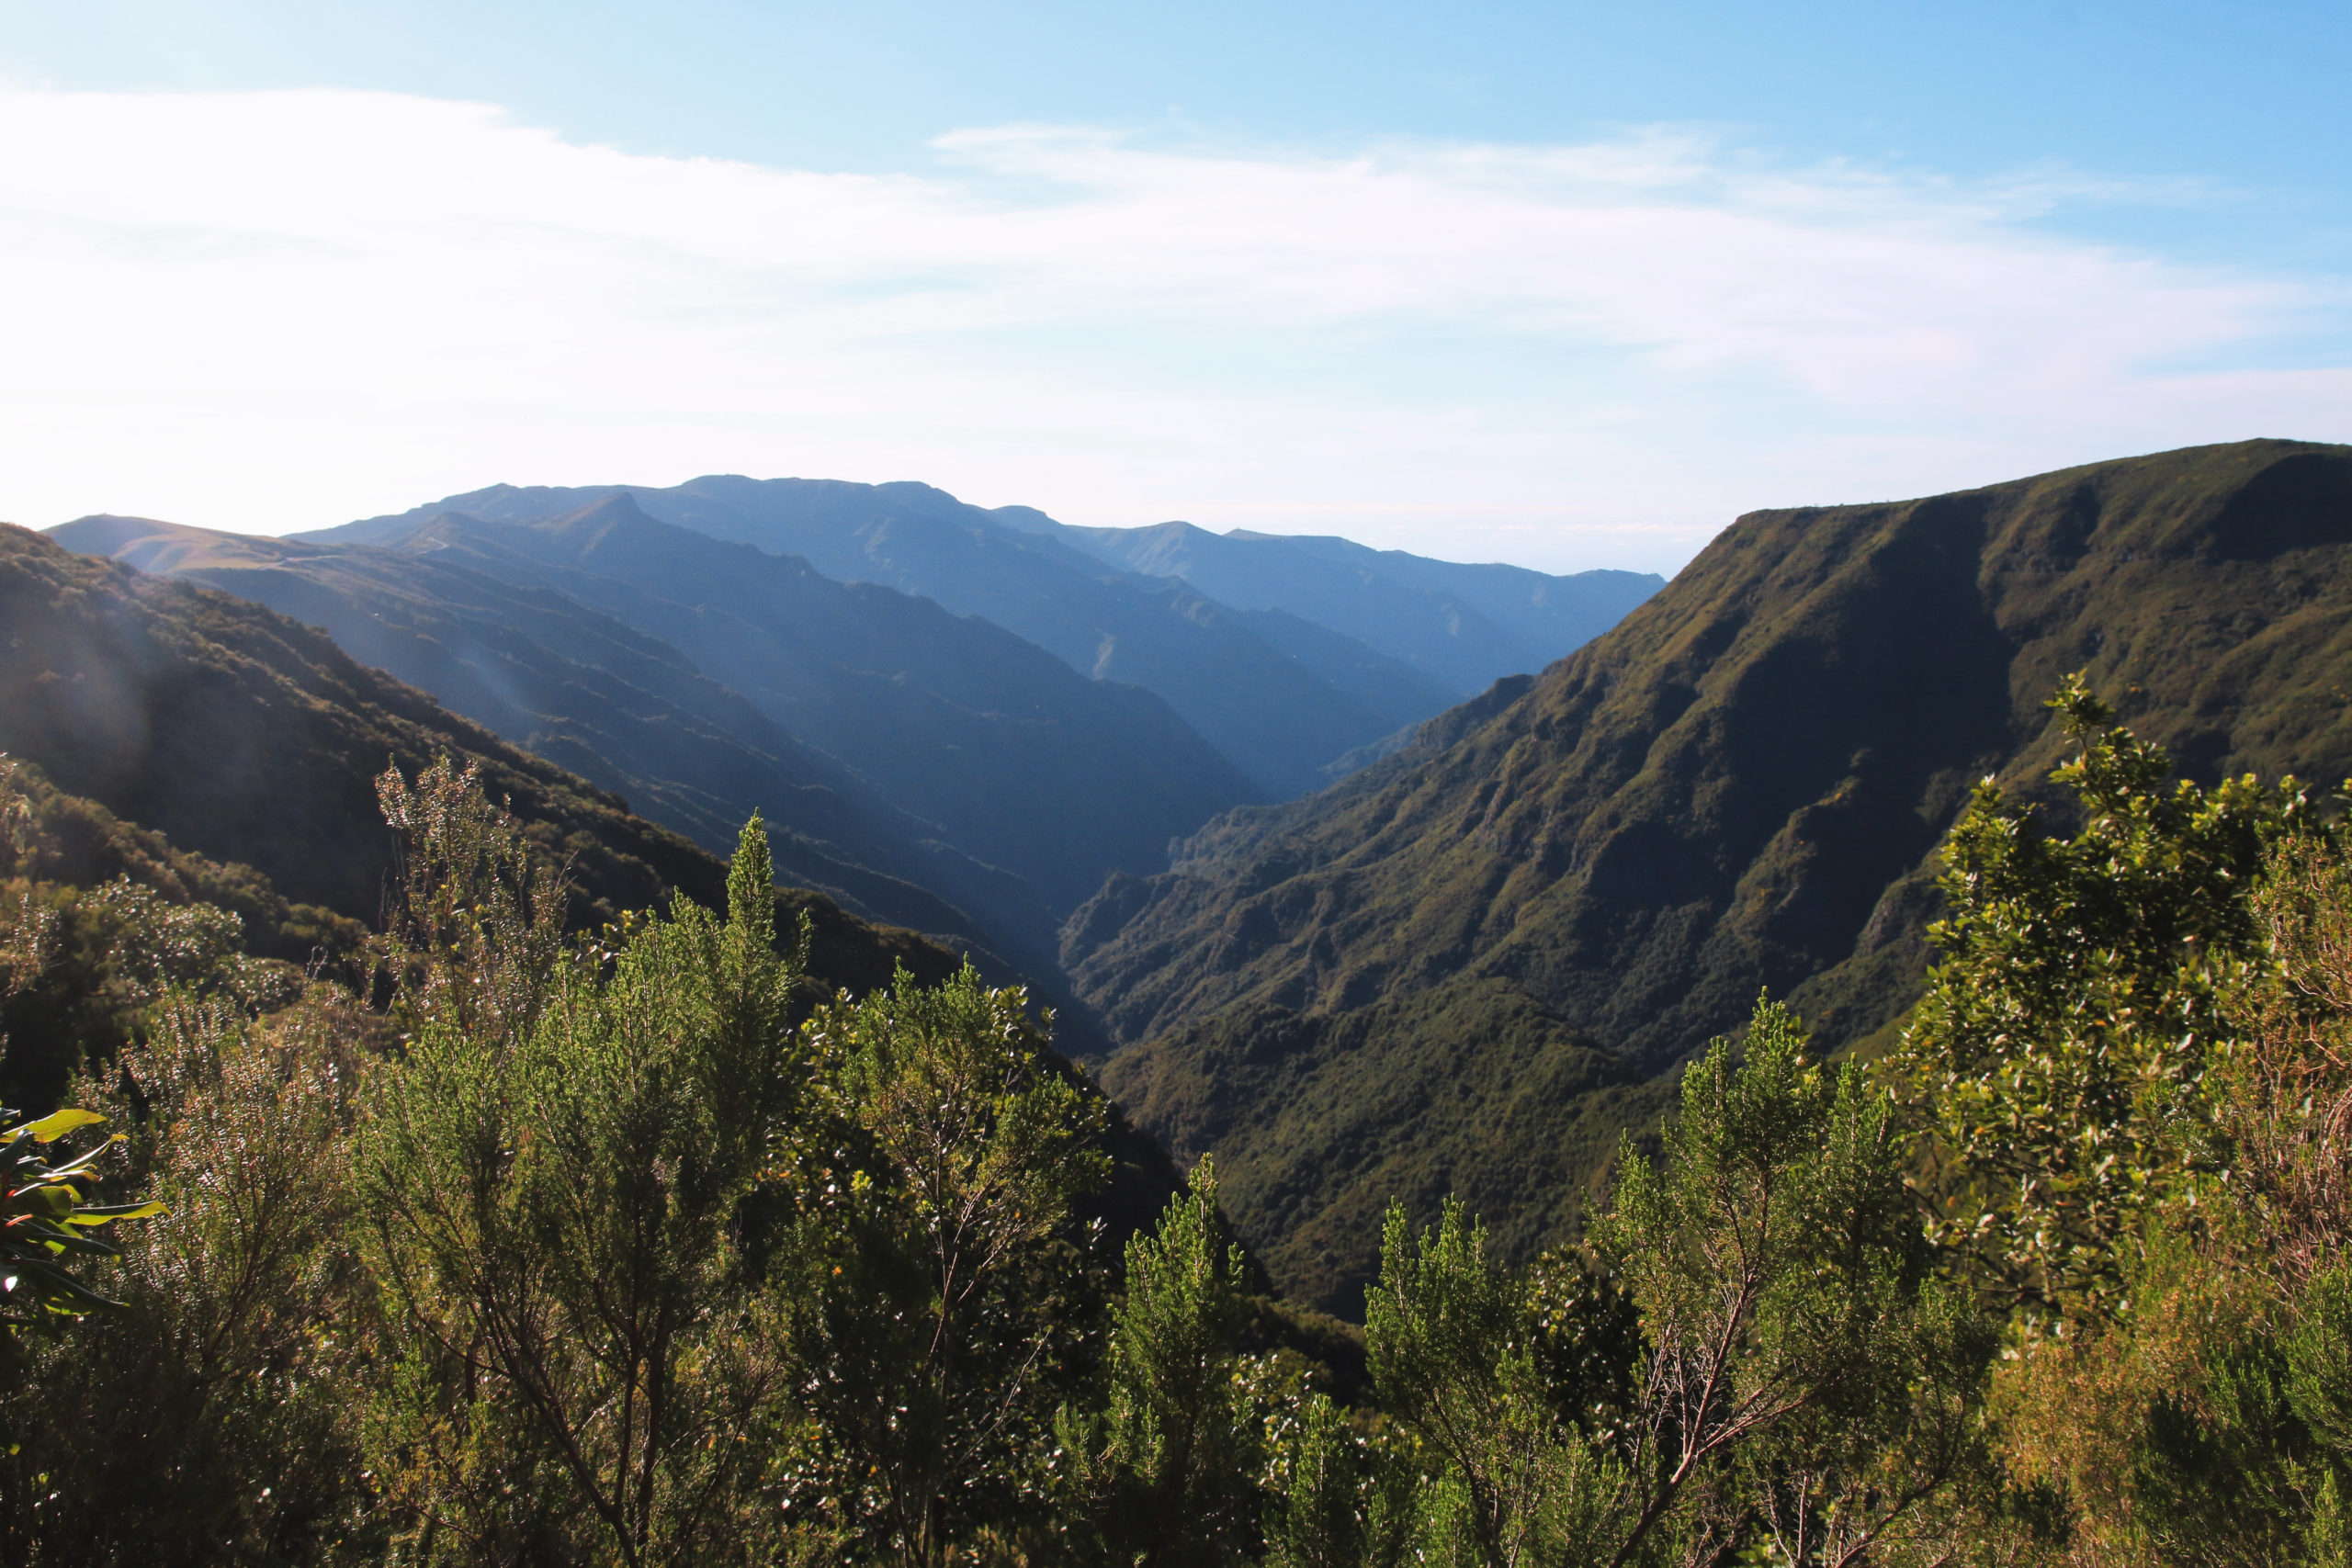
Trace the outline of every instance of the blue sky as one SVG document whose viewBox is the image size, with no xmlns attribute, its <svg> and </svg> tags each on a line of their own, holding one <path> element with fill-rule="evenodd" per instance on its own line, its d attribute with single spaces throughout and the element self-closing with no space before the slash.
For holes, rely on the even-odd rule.
<svg viewBox="0 0 2352 1568">
<path fill-rule="evenodd" d="M 672 481 L 705 470 L 931 479 L 980 502 L 1037 504 L 1069 521 L 1328 531 L 1453 558 L 1672 569 L 1746 507 L 1917 494 L 2127 452 L 2261 434 L 2352 440 L 2352 9 L 2340 5 L 1238 6 L 0 4 L 0 269 L 13 350 L 0 364 L 0 515 L 39 525 L 100 508 L 272 531 L 327 523 L 488 482 Z"/>
</svg>

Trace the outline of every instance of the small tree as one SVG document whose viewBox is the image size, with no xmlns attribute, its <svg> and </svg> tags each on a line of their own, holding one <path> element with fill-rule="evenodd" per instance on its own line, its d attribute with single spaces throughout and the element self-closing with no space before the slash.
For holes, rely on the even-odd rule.
<svg viewBox="0 0 2352 1568">
<path fill-rule="evenodd" d="M 802 1450 L 787 1466 L 786 1495 L 795 1512 L 825 1517 L 863 1548 L 920 1568 L 942 1562 L 977 1532 L 1010 1523 L 1048 1443 L 1062 1356 L 1084 1328 L 1085 1291 L 1069 1241 L 1074 1202 L 1104 1179 L 1100 1105 L 1038 1059 L 1022 991 L 989 989 L 968 966 L 940 987 L 922 987 L 902 970 L 890 991 L 823 1008 L 806 1027 L 819 1102 L 777 1170 L 791 1205 L 766 1307 L 770 1332 L 788 1369 Z"/>
<path fill-rule="evenodd" d="M 1256 1518 L 1256 1433 L 1238 1377 L 1237 1340 L 1248 1314 L 1241 1249 L 1225 1243 L 1213 1161 L 1204 1157 L 1190 1177 L 1187 1192 L 1171 1200 L 1155 1235 L 1132 1237 L 1125 1249 L 1125 1295 L 1113 1314 L 1104 1409 L 1090 1418 L 1066 1406 L 1055 1424 L 1058 1444 L 1068 1461 L 1067 1498 L 1080 1551 L 1088 1559 L 1147 1568 L 1238 1561 Z"/>
<path fill-rule="evenodd" d="M 1739 1059 L 1724 1041 L 1690 1067 L 1657 1166 L 1626 1149 L 1611 1210 L 1594 1227 L 1595 1255 L 1615 1281 L 1598 1290 L 1555 1267 L 1538 1278 L 1577 1300 L 1544 1300 L 1485 1258 L 1483 1235 L 1456 1204 L 1415 1242 L 1398 1212 L 1391 1213 L 1380 1284 L 1371 1292 L 1366 1336 L 1381 1401 L 1414 1441 L 1399 1457 L 1420 1471 L 1408 1537 L 1422 1559 L 1499 1568 L 1532 1562 L 1620 1565 L 1757 1550 L 1802 1562 L 1880 1561 L 1928 1527 L 1975 1474 L 1983 1454 L 1977 1415 L 1992 1333 L 1962 1302 L 1933 1288 L 1886 1097 L 1870 1092 L 1856 1067 L 1831 1074 L 1804 1059 L 1804 1034 L 1783 1008 L 1759 1000 Z M 1638 1313 L 1641 1364 L 1624 1380 L 1585 1362 L 1624 1339 L 1616 1290 Z M 1371 1556 L 1394 1549 L 1373 1507 L 1364 1535 Z"/>
<path fill-rule="evenodd" d="M 427 867 L 420 954 L 409 972 L 416 1029 L 403 1060 L 375 1075 L 358 1180 L 365 1247 L 402 1354 L 373 1427 L 380 1470 L 418 1515 L 423 1547 L 446 1531 L 474 1555 L 591 1554 L 633 1565 L 700 1557 L 717 1535 L 746 1550 L 730 1501 L 756 1480 L 759 1456 L 740 1438 L 766 1395 L 762 1373 L 725 1330 L 748 1303 L 732 1247 L 736 1224 L 798 1083 L 788 1011 L 801 964 L 775 951 L 773 873 L 759 819 L 745 827 L 730 872 L 725 920 L 679 897 L 665 919 L 633 923 L 605 950 L 566 951 L 548 936 L 561 896 L 522 851 L 512 825 L 459 795 L 442 809 L 402 817 L 421 836 L 411 863 Z"/>
<path fill-rule="evenodd" d="M 2340 833 L 2305 822 L 2274 846 L 2251 886 L 2222 889 L 2256 920 L 2264 939 L 2253 955 L 2219 976 L 2190 969 L 2187 982 L 2210 987 L 2216 1023 L 2199 1045 L 2199 1071 L 2167 1119 L 2138 1127 L 2153 1168 L 2132 1225 L 2107 1237 L 2082 1233 L 2079 1273 L 2113 1282 L 2060 1297 L 2061 1317 L 2037 1300 L 1995 1378 L 1999 1453 L 2015 1483 L 2038 1489 L 2084 1555 L 2119 1562 L 2335 1564 L 2352 1560 L 2352 1286 L 2344 1254 L 2352 1224 L 2352 862 Z M 2043 1080 L 2020 1071 L 1992 1089 L 2038 1096 Z"/>
<path fill-rule="evenodd" d="M 2251 899 L 2267 845 L 2306 814 L 2292 782 L 2268 789 L 2249 775 L 2205 791 L 2184 780 L 2167 791 L 2168 758 L 2120 728 L 2075 675 L 2051 700 L 2082 752 L 2052 775 L 2076 794 L 2085 820 L 2071 840 L 2048 835 L 2031 810 L 2014 811 L 1990 780 L 1981 784 L 1945 848 L 1947 917 L 1928 931 L 1944 954 L 1905 1032 L 1900 1065 L 1909 1077 L 1906 1098 L 1932 1137 L 1940 1211 L 1937 1239 L 1967 1251 L 1985 1280 L 2035 1312 L 2096 1311 L 2120 1290 L 2125 1261 L 2116 1244 L 2213 1167 L 2204 1142 L 2217 1110 L 2207 1077 L 2225 1032 L 2222 997 L 2264 943 Z"/>
<path fill-rule="evenodd" d="M 1381 1281 L 1367 1293 L 1366 1345 L 1381 1404 L 1410 1429 L 1432 1484 L 1416 1502 L 1410 1537 L 1424 1558 L 1487 1568 L 1578 1561 L 1607 1526 L 1599 1516 L 1615 1489 L 1604 1457 L 1575 1433 L 1556 1430 L 1536 1360 L 1527 1285 L 1487 1258 L 1485 1232 L 1456 1201 L 1448 1200 L 1437 1226 L 1413 1236 L 1401 1206 L 1392 1205 L 1385 1229 Z M 1370 1536 L 1403 1543 L 1402 1520 L 1375 1518 Z"/>
</svg>

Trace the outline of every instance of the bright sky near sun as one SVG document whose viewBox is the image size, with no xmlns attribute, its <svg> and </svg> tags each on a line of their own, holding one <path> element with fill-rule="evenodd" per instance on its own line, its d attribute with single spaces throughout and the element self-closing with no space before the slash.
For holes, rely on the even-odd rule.
<svg viewBox="0 0 2352 1568">
<path fill-rule="evenodd" d="M 1451 558 L 1672 570 L 1743 509 L 1916 495 L 2135 452 L 2261 434 L 2352 441 L 2352 6 L 2331 4 L 1384 5 L 517 4 L 0 0 L 0 516 L 38 526 L 103 510 L 265 533 L 323 525 L 492 483 L 673 482 L 706 472 L 932 481 L 979 504 L 1030 503 L 1073 523 L 1330 532 Z"/>
</svg>

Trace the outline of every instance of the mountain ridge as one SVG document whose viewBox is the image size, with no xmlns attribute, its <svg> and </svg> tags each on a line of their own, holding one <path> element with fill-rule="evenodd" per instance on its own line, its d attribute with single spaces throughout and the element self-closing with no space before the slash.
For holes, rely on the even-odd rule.
<svg viewBox="0 0 2352 1568">
<path fill-rule="evenodd" d="M 1556 579 L 1510 567 L 1466 567 L 1321 539 L 1255 547 L 1207 535 L 1316 583 L 1317 604 L 1285 591 L 1234 606 L 1177 576 L 1109 559 L 1096 530 L 1071 529 L 1031 507 L 977 508 L 933 486 L 709 475 L 676 486 L 489 487 L 400 513 L 296 536 L 311 540 L 383 543 L 413 531 L 444 509 L 505 522 L 540 520 L 624 492 L 659 521 L 806 560 L 829 578 L 879 582 L 996 622 L 1092 677 L 1126 681 L 1157 692 L 1271 796 L 1288 796 L 1323 786 L 1334 763 L 1437 713 L 1504 673 L 1538 668 L 1574 647 L 1656 585 L 1656 578 L 1620 572 Z M 1547 612 L 1524 607 L 1514 642 L 1471 603 L 1492 581 L 1510 584 L 1499 599 L 1599 598 L 1536 630 Z M 1464 671 L 1393 643 L 1408 622 L 1442 644 L 1487 637 Z M 1453 597 L 1392 578 L 1443 578 Z M 1348 556 L 1337 566 L 1320 558 L 1335 547 Z"/>
<path fill-rule="evenodd" d="M 1065 926 L 1065 966 L 1121 1042 L 1102 1081 L 1188 1159 L 1214 1147 L 1237 1217 L 1284 1287 L 1333 1308 L 1351 1307 L 1373 1258 L 1328 1218 L 1361 1208 L 1382 1183 L 1424 1214 L 1480 1156 L 1466 1133 L 1386 1168 L 1365 1158 L 1415 1136 L 1364 1066 L 1401 1043 L 1372 1010 L 1420 1009 L 1425 1052 L 1476 1076 L 1489 1037 L 1523 1036 L 1555 1055 L 1599 1050 L 1645 1089 L 1709 1036 L 1736 1027 L 1762 987 L 1793 998 L 1828 1046 L 1862 1040 L 1900 1016 L 1925 971 L 1930 856 L 1975 779 L 1990 772 L 2032 794 L 2059 747 L 2040 704 L 2066 671 L 2080 668 L 2188 772 L 2352 773 L 2352 447 L 2256 441 L 2125 459 L 1921 501 L 1747 513 L 1620 625 L 1507 698 L 1433 723 L 1430 735 L 1313 798 L 1229 814 L 1198 833 L 1169 874 L 1107 887 Z M 1515 1252 L 1571 1228 L 1573 1203 L 1536 1213 L 1500 1180 L 1472 1196 Z M 1228 1064 L 1277 1033 L 1295 1043 L 1285 1092 L 1270 1100 Z M 1558 1097 L 1548 1114 L 1568 1120 L 1599 1088 Z M 1551 1157 L 1533 1133 L 1506 1142 L 1514 1156 Z"/>
<path fill-rule="evenodd" d="M 1155 693 L 1218 749 L 1264 794 L 1297 794 L 1322 783 L 1317 770 L 1339 754 L 1394 730 L 1396 725 L 1261 640 L 1228 611 L 1178 583 L 1139 581 L 1056 541 L 1017 531 L 931 487 L 907 481 L 866 488 L 841 481 L 763 480 L 712 475 L 678 486 L 492 487 L 401 513 L 296 536 L 323 542 L 394 540 L 446 510 L 500 523 L 544 522 L 625 493 L 654 520 L 719 540 L 798 559 L 834 581 L 874 583 L 933 601 L 957 615 L 978 615 L 1052 654 L 1083 676 L 1130 682 Z"/>
<path fill-rule="evenodd" d="M 1051 536 L 1139 574 L 1176 578 L 1240 611 L 1283 608 L 1363 642 L 1467 695 L 1510 673 L 1536 671 L 1598 635 L 1664 584 L 1657 574 L 1600 570 L 1560 576 L 1509 565 L 1455 563 L 1365 546 L 1336 536 L 1278 536 L 1238 528 L 1220 535 L 1181 521 L 1134 528 L 1052 526 Z"/>
<path fill-rule="evenodd" d="M 968 944 L 1001 945 L 925 887 L 958 882 L 902 841 L 936 834 L 928 823 L 889 820 L 894 810 L 832 761 L 808 750 L 738 695 L 708 681 L 677 650 L 546 589 L 517 588 L 446 558 L 397 557 L 385 551 L 309 546 L 131 518 L 96 515 L 48 530 L 45 536 L 75 550 L 211 586 L 326 629 L 357 660 L 389 671 L 513 743 L 639 802 L 643 813 L 721 854 L 750 811 L 764 807 L 780 874 L 833 897 L 853 912 Z"/>
</svg>

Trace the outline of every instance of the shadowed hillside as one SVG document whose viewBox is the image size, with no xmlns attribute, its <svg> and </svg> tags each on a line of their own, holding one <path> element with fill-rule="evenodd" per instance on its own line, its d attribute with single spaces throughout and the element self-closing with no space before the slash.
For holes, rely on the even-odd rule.
<svg viewBox="0 0 2352 1568">
<path fill-rule="evenodd" d="M 385 543 L 399 540 L 446 511 L 501 523 L 544 523 L 625 492 L 652 518 L 709 536 L 799 558 L 835 581 L 876 583 L 933 600 L 958 615 L 978 615 L 1049 651 L 1081 674 L 1149 689 L 1227 757 L 1263 795 L 1290 796 L 1321 785 L 1325 764 L 1444 706 L 1448 692 L 1424 675 L 1361 645 L 1330 662 L 1333 634 L 1275 646 L 1242 615 L 1172 578 L 1137 576 L 1035 530 L 1051 521 L 1021 507 L 985 511 L 928 486 L 709 476 L 674 487 L 490 488 L 390 516 L 300 536 L 332 542 Z"/>
<path fill-rule="evenodd" d="M 1607 1137 L 1585 1127 L 1593 1096 L 1624 1096 L 1613 1115 L 1657 1104 L 1656 1075 L 1745 1015 L 1760 986 L 1793 998 L 1828 1043 L 1860 1040 L 1901 1015 L 1920 985 L 1931 852 L 1979 775 L 2030 787 L 2058 754 L 2042 700 L 2073 668 L 2197 777 L 2249 770 L 2333 781 L 2352 770 L 2352 450 L 2269 440 L 2112 462 L 1919 502 L 1752 513 L 1724 533 L 1655 600 L 1521 692 L 1509 686 L 1430 727 L 1418 743 L 1311 799 L 1231 814 L 1198 835 L 1166 876 L 1114 881 L 1066 927 L 1066 964 L 1124 1041 L 1104 1082 L 1184 1158 L 1215 1147 L 1235 1211 L 1285 1289 L 1347 1308 L 1373 1267 L 1375 1238 L 1359 1222 L 1395 1191 L 1422 1212 L 1459 1189 L 1521 1253 L 1573 1221 L 1574 1193 L 1532 1201 L 1557 1168 L 1590 1169 Z"/>
<path fill-rule="evenodd" d="M 453 711 L 629 800 L 641 812 L 718 854 L 730 850 L 741 823 L 757 809 L 764 814 L 780 877 L 825 893 L 855 914 L 933 933 L 956 945 L 1001 946 L 922 882 L 984 916 L 1010 912 L 1009 930 L 1032 923 L 1046 912 L 1035 890 L 936 841 L 939 829 L 895 810 L 846 768 L 800 744 L 739 694 L 707 679 L 677 650 L 550 590 L 517 587 L 444 557 L 309 546 L 124 517 L 90 517 L 47 531 L 65 547 L 217 587 L 328 631 L 345 652 L 426 692 Z"/>
<path fill-rule="evenodd" d="M 0 750 L 35 764 L 54 789 L 103 808 L 92 820 L 119 819 L 207 860 L 248 867 L 271 891 L 253 891 L 251 908 L 275 911 L 277 899 L 369 923 L 379 916 L 394 851 L 372 783 L 389 762 L 412 773 L 444 753 L 478 761 L 490 796 L 507 802 L 538 843 L 571 860 L 581 894 L 575 919 L 590 924 L 660 902 L 674 887 L 709 907 L 724 904 L 724 863 L 681 837 L 631 815 L 623 801 L 450 714 L 424 694 L 352 660 L 323 634 L 243 599 L 75 554 L 20 528 L 0 525 L 0 621 L 10 645 L 0 672 Z M 807 909 L 818 923 L 813 965 L 826 982 L 862 989 L 884 983 L 899 962 L 934 978 L 953 968 L 953 955 L 910 932 L 858 921 L 819 895 L 786 889 L 778 895 L 786 919 Z M 250 931 L 266 953 L 302 940 L 299 909 L 294 932 Z M 102 872 L 130 854 L 119 848 L 91 862 Z M 164 851 L 151 848 L 144 858 L 168 864 Z"/>
</svg>

